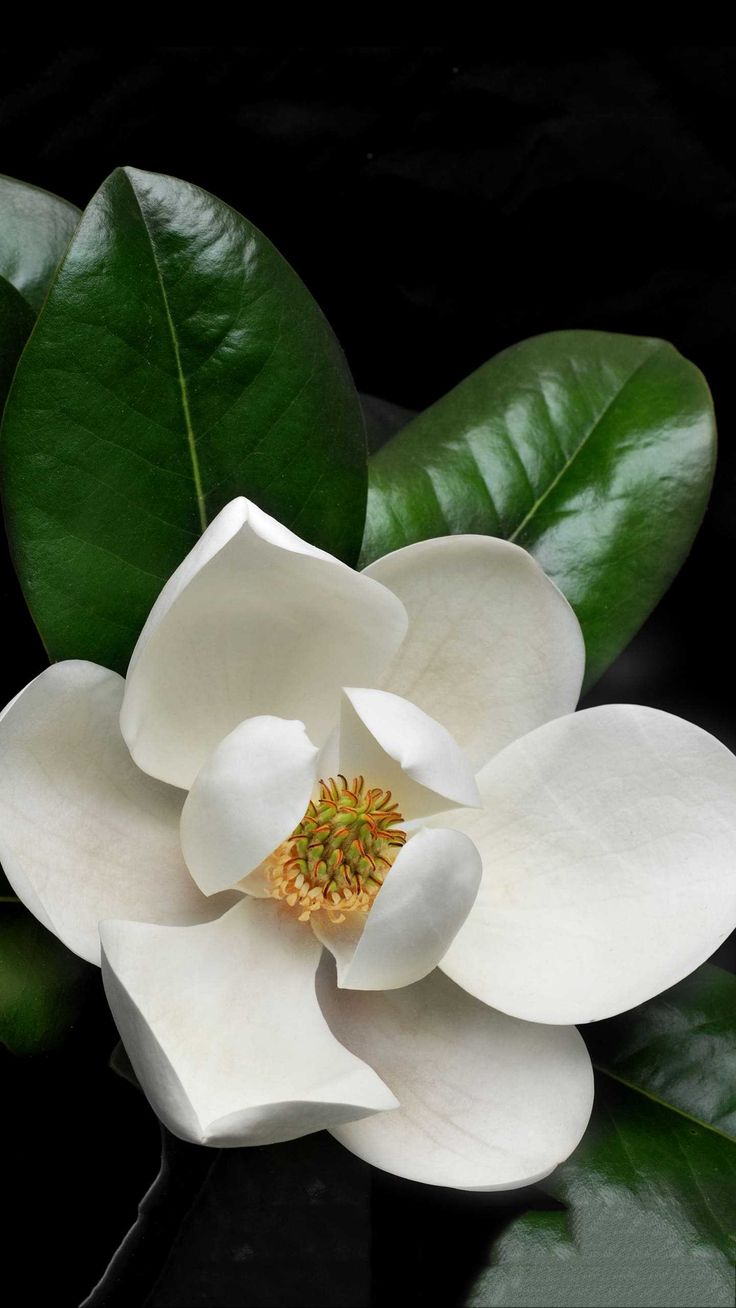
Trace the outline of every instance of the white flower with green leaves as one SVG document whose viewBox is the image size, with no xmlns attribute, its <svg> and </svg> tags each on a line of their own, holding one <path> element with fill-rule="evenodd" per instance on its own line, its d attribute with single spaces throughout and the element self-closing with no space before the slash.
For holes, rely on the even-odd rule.
<svg viewBox="0 0 736 1308">
<path fill-rule="evenodd" d="M 243 498 L 225 507 L 166 585 L 138 640 L 125 680 L 99 665 L 69 660 L 50 667 L 15 698 L 0 717 L 0 857 L 17 895 L 69 948 L 102 966 L 107 996 L 137 1077 L 161 1120 L 181 1138 L 222 1147 L 279 1142 L 327 1127 L 352 1152 L 384 1169 L 419 1181 L 468 1189 L 507 1189 L 540 1179 L 571 1153 L 586 1128 L 594 1094 L 590 1059 L 576 1025 L 624 1011 L 676 983 L 709 957 L 736 923 L 736 759 L 711 735 L 676 717 L 644 707 L 614 705 L 574 713 L 585 665 L 581 629 L 568 603 L 526 551 L 496 538 L 466 535 L 431 540 L 390 553 L 360 574 L 303 541 Z"/>
</svg>

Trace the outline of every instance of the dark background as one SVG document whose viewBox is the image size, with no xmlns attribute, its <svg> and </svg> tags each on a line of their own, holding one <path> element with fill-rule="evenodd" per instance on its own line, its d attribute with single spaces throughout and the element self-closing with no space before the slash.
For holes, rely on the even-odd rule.
<svg viewBox="0 0 736 1308">
<path fill-rule="evenodd" d="M 0 170 L 56 192 L 82 206 L 119 163 L 179 175 L 221 196 L 264 230 L 309 285 L 343 343 L 359 389 L 411 408 L 423 408 L 498 350 L 530 335 L 558 328 L 594 328 L 668 338 L 703 370 L 712 388 L 720 432 L 720 463 L 709 516 L 688 562 L 652 619 L 595 690 L 590 702 L 622 699 L 657 705 L 698 722 L 736 748 L 732 693 L 734 562 L 734 347 L 736 343 L 736 47 L 487 54 L 478 48 L 199 48 L 6 50 L 0 106 Z M 541 1194 L 484 1198 L 432 1190 L 374 1173 L 322 1136 L 292 1145 L 228 1155 L 172 1145 L 168 1169 L 103 1301 L 138 1308 L 243 1305 L 459 1303 L 497 1230 L 520 1208 L 548 1203 Z M 23 1061 L 3 1057 L 5 1150 L 14 1156 L 4 1169 L 6 1270 L 12 1260 L 28 1301 L 75 1305 L 101 1276 L 158 1167 L 159 1129 L 138 1092 L 106 1067 L 116 1033 L 98 994 L 64 1052 Z M 43 666 L 43 653 L 10 579 L 2 589 L 6 623 L 3 702 Z M 163 1260 L 190 1205 L 195 1206 L 166 1267 Z"/>
</svg>

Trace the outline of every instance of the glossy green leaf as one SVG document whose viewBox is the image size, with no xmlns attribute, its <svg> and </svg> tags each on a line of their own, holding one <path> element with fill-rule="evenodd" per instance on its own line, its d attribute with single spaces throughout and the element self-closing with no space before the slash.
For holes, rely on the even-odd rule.
<svg viewBox="0 0 736 1308">
<path fill-rule="evenodd" d="M 365 441 L 359 402 L 340 348 L 318 307 L 292 269 L 260 232 L 225 204 L 189 183 L 128 168 L 117 171 L 106 181 L 84 214 L 17 371 L 7 406 L 2 439 L 2 479 L 9 538 L 25 597 L 52 658 L 87 658 L 124 671 L 136 637 L 161 586 L 196 541 L 204 525 L 235 495 L 244 493 L 303 537 L 352 562 L 360 548 L 366 488 Z"/>
<path fill-rule="evenodd" d="M 85 1003 L 88 980 L 95 970 L 71 952 L 47 930 L 18 902 L 5 898 L 0 903 L 0 1039 L 14 1054 L 34 1054 L 53 1048 L 63 1041 L 79 1016 Z"/>
<path fill-rule="evenodd" d="M 54 275 L 80 219 L 80 212 L 75 206 L 55 195 L 24 182 L 0 175 L 0 275 L 15 286 L 35 312 L 39 311 Z"/>
<path fill-rule="evenodd" d="M 696 1122 L 736 1141 L 736 976 L 708 963 L 685 980 L 654 999 L 623 1015 L 582 1028 L 595 1065 L 609 1076 Z"/>
<path fill-rule="evenodd" d="M 470 1305 L 559 1305 L 568 1308 L 690 1306 L 729 1306 L 733 1303 L 736 1250 L 736 978 L 708 964 L 684 982 L 627 1014 L 582 1028 L 597 1069 L 596 1104 L 591 1124 L 577 1152 L 542 1185 L 565 1208 L 557 1212 L 531 1211 L 514 1221 L 489 1252 L 489 1265 L 477 1279 L 466 1302 Z"/>
<path fill-rule="evenodd" d="M 536 337 L 503 351 L 400 431 L 370 459 L 368 512 L 361 561 L 363 565 L 408 543 L 444 534 L 483 533 L 510 539 L 532 552 L 574 606 L 586 637 L 588 686 L 592 683 L 632 637 L 670 583 L 688 553 L 706 506 L 714 469 L 715 427 L 710 394 L 701 373 L 669 344 L 660 340 L 588 331 L 562 331 Z"/>
<path fill-rule="evenodd" d="M 24 299 L 8 281 L 0 277 L 0 414 L 3 408 L 19 358 L 33 325 L 33 314 Z"/>
</svg>

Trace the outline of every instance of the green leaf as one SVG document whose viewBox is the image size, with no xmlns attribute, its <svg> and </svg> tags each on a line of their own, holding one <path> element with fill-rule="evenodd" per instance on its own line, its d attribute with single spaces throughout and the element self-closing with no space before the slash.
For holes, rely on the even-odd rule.
<svg viewBox="0 0 736 1308">
<path fill-rule="evenodd" d="M 34 1054 L 54 1048 L 62 1042 L 79 1016 L 85 1003 L 88 980 L 95 970 L 71 952 L 36 920 L 20 903 L 4 900 L 0 904 L 0 1039 L 14 1054 Z"/>
<path fill-rule="evenodd" d="M 654 999 L 622 1015 L 584 1027 L 585 1039 L 595 1065 L 609 1076 L 694 1121 L 736 1141 L 736 976 L 708 963 L 685 980 Z"/>
<path fill-rule="evenodd" d="M 33 314 L 23 298 L 9 282 L 0 277 L 0 414 L 3 408 L 19 358 L 33 325 Z"/>
<path fill-rule="evenodd" d="M 15 286 L 35 312 L 39 311 L 59 263 L 79 222 L 80 212 L 75 206 L 55 195 L 18 180 L 0 175 L 0 274 Z"/>
<path fill-rule="evenodd" d="M 127 168 L 111 174 L 84 214 L 19 366 L 6 410 L 2 443 L 2 478 L 9 538 L 27 602 L 52 658 L 87 658 L 124 672 L 137 635 L 161 587 L 216 513 L 233 497 L 243 493 L 313 543 L 353 562 L 360 546 L 366 489 L 365 440 L 359 402 L 340 348 L 319 309 L 292 269 L 260 232 L 221 201 L 187 182 Z"/>
<path fill-rule="evenodd" d="M 561 1212 L 529 1212 L 512 1223 L 490 1252 L 489 1265 L 478 1277 L 466 1302 L 470 1305 L 560 1305 L 564 1308 L 706 1306 L 730 1308 L 733 1302 L 736 1238 L 736 977 L 707 965 L 678 986 L 627 1014 L 582 1028 L 597 1068 L 596 1105 L 591 1124 L 577 1152 L 542 1185 L 544 1189 L 567 1208 Z"/>
<path fill-rule="evenodd" d="M 670 345 L 660 340 L 588 331 L 562 331 L 533 338 L 502 352 L 411 422 L 370 459 L 368 511 L 361 564 L 414 541 L 447 534 L 482 533 L 511 539 L 531 552 L 572 603 L 584 630 L 589 686 L 633 636 L 674 577 L 687 554 L 705 510 L 715 463 L 715 425 L 709 390 L 700 372 Z"/>
</svg>

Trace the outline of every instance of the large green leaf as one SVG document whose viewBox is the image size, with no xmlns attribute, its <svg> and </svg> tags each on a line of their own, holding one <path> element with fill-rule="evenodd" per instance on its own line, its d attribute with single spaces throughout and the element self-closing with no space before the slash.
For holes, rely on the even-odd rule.
<svg viewBox="0 0 736 1308">
<path fill-rule="evenodd" d="M 453 533 L 484 533 L 510 539 L 532 552 L 575 607 L 587 644 L 587 685 L 591 684 L 635 633 L 678 571 L 691 545 L 706 506 L 715 458 L 715 427 L 710 394 L 701 373 L 665 341 L 588 331 L 563 331 L 537 337 L 503 351 L 404 428 L 370 459 L 368 513 L 361 562 L 365 565 L 385 553 L 417 540 Z"/>
<path fill-rule="evenodd" d="M 87 984 L 95 969 L 72 953 L 14 899 L 3 896 L 0 902 L 0 1040 L 15 1054 L 31 1054 L 51 1049 L 62 1042 L 82 1011 L 87 993 Z"/>
<path fill-rule="evenodd" d="M 685 980 L 654 999 L 618 1017 L 583 1028 L 590 1053 L 597 1067 L 614 1079 L 736 1142 L 736 976 L 708 963 Z"/>
<path fill-rule="evenodd" d="M 736 1239 L 736 977 L 707 965 L 685 982 L 628 1014 L 583 1028 L 598 1072 L 594 1118 L 578 1151 L 544 1183 L 544 1189 L 566 1206 L 566 1212 L 530 1212 L 513 1222 L 490 1251 L 489 1266 L 478 1276 L 467 1302 L 471 1305 L 601 1307 L 607 1306 L 732 1308 Z"/>
<path fill-rule="evenodd" d="M 0 275 L 12 283 L 36 312 L 40 309 L 54 274 L 79 221 L 80 211 L 73 205 L 55 195 L 18 180 L 0 175 Z"/>
<path fill-rule="evenodd" d="M 220 508 L 237 493 L 247 495 L 310 541 L 352 562 L 360 547 L 366 489 L 365 442 L 359 402 L 341 351 L 321 312 L 292 269 L 260 232 L 226 205 L 193 184 L 128 168 L 112 173 L 84 214 L 20 364 L 7 405 L 2 441 L 3 489 L 11 547 L 26 598 L 52 659 L 81 656 L 124 671 L 134 642 L 160 587 Z"/>
<path fill-rule="evenodd" d="M 33 325 L 33 314 L 26 302 L 12 284 L 0 276 L 0 415 L 2 411 L 18 360 Z"/>
</svg>

